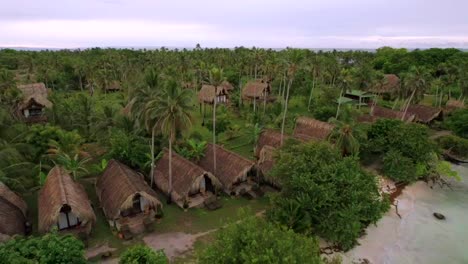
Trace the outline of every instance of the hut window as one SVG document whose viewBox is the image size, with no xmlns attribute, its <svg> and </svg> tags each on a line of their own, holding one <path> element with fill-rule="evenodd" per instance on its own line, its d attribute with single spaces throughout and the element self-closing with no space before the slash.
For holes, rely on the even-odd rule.
<svg viewBox="0 0 468 264">
<path fill-rule="evenodd" d="M 71 210 L 71 207 L 67 205 L 63 205 L 61 209 L 59 214 L 58 221 L 57 225 L 58 225 L 59 230 L 67 229 L 73 227 L 80 225 L 81 223 L 80 219 L 76 216 L 75 216 Z"/>
<path fill-rule="evenodd" d="M 216 97 L 217 104 L 218 103 L 225 103 L 226 101 L 226 96 L 224 95 L 220 95 Z"/>
<path fill-rule="evenodd" d="M 29 116 L 38 116 L 42 115 L 42 109 L 40 108 L 32 108 L 30 109 L 29 110 Z"/>
</svg>

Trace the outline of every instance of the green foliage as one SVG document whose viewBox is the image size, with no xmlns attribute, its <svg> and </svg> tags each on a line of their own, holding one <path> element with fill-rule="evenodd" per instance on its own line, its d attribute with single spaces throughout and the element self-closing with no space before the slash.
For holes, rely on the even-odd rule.
<svg viewBox="0 0 468 264">
<path fill-rule="evenodd" d="M 167 264 L 168 262 L 167 258 L 162 250 L 156 251 L 153 250 L 147 246 L 143 245 L 139 245 L 128 248 L 120 257 L 119 263 L 122 264 Z"/>
<path fill-rule="evenodd" d="M 70 155 L 74 155 L 78 152 L 83 140 L 79 134 L 75 131 L 66 131 L 57 126 L 53 126 L 46 124 L 48 125 L 33 125 L 30 129 L 25 138 L 27 144 L 31 144 L 35 149 L 35 160 L 39 160 L 40 157 L 46 154 L 52 149 L 55 154 L 59 151 Z"/>
<path fill-rule="evenodd" d="M 457 135 L 464 138 L 468 139 L 468 109 L 459 109 L 461 110 L 454 111 L 445 121 L 447 127 L 451 130 Z"/>
<path fill-rule="evenodd" d="M 86 263 L 84 255 L 84 246 L 82 242 L 71 235 L 67 235 L 63 236 L 56 233 L 50 233 L 40 237 L 31 237 L 27 238 L 19 237 L 0 245 L 0 263 L 10 264 L 31 263 L 82 263 Z"/>
<path fill-rule="evenodd" d="M 229 226 L 219 231 L 215 241 L 205 250 L 198 253 L 198 262 L 202 264 L 221 263 L 230 263 L 234 264 L 239 263 L 302 263 L 321 263 L 317 241 L 313 238 L 309 238 L 295 233 L 291 230 L 277 226 L 264 220 L 251 216 Z"/>
<path fill-rule="evenodd" d="M 116 159 L 132 167 L 144 168 L 148 158 L 149 149 L 147 140 L 143 138 L 133 134 L 128 134 L 118 129 L 113 129 L 111 132 L 109 142 L 110 140 L 110 148 L 108 154 L 110 158 Z"/>
<path fill-rule="evenodd" d="M 231 126 L 231 120 L 225 108 L 221 106 L 217 111 L 216 120 L 216 136 L 229 130 Z M 212 132 L 213 128 L 213 120 L 209 118 L 206 122 L 206 126 L 209 131 Z"/>
<path fill-rule="evenodd" d="M 450 153 L 462 158 L 468 158 L 468 139 L 461 138 L 453 135 L 446 135 L 448 136 L 443 136 L 436 139 L 437 144 L 438 143 L 439 147 L 450 152 Z"/>
<path fill-rule="evenodd" d="M 407 124 L 397 120 L 380 119 L 370 127 L 368 131 L 368 141 L 366 147 L 367 152 L 383 156 L 384 166 L 384 171 L 386 175 L 395 180 L 407 182 L 412 182 L 423 176 L 425 170 L 428 166 L 434 152 L 437 150 L 435 145 L 430 141 L 427 127 L 417 124 Z"/>
<path fill-rule="evenodd" d="M 294 229 L 299 232 L 311 232 L 337 244 L 346 250 L 352 248 L 360 234 L 361 230 L 371 223 L 375 223 L 389 207 L 388 201 L 380 198 L 375 177 L 364 171 L 355 157 L 342 157 L 340 152 L 327 143 L 309 143 L 307 144 L 287 146 L 280 152 L 272 172 L 272 176 L 277 178 L 283 187 L 281 193 L 273 199 L 272 208 L 266 212 L 270 219 Z"/>
<path fill-rule="evenodd" d="M 187 142 L 180 147 L 176 148 L 177 153 L 188 159 L 198 161 L 204 156 L 204 153 L 206 148 L 207 142 L 205 141 L 200 141 L 193 139 L 189 139 Z"/>
</svg>

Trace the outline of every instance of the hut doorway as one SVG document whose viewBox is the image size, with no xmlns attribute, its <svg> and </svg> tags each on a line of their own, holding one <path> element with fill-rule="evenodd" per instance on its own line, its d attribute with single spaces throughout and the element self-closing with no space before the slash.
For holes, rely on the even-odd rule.
<svg viewBox="0 0 468 264">
<path fill-rule="evenodd" d="M 215 192 L 215 188 L 213 183 L 211 179 L 206 175 L 204 175 L 204 179 L 203 179 L 205 183 L 205 190 L 214 194 Z"/>
<path fill-rule="evenodd" d="M 73 213 L 70 206 L 68 205 L 63 205 L 60 211 L 58 218 L 58 223 L 57 223 L 59 230 L 62 230 L 71 228 L 80 225 L 81 223 L 80 219 L 75 215 Z"/>
</svg>

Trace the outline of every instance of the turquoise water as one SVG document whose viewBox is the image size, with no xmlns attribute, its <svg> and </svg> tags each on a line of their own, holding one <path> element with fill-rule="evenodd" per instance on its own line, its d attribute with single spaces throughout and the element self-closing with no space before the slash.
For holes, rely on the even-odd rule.
<svg viewBox="0 0 468 264">
<path fill-rule="evenodd" d="M 366 236 L 359 240 L 361 245 L 346 253 L 344 263 L 350 263 L 359 259 L 368 258 L 373 264 L 404 264 L 408 263 L 441 264 L 449 264 L 468 263 L 468 166 L 462 166 L 454 165 L 453 167 L 462 177 L 462 181 L 452 183 L 452 190 L 436 186 L 432 189 L 425 183 L 419 182 L 407 187 L 399 198 L 399 209 L 402 219 L 398 218 L 393 208 L 374 226 L 369 227 Z M 433 212 L 439 212 L 447 216 L 445 221 L 438 220 L 433 217 Z"/>
</svg>

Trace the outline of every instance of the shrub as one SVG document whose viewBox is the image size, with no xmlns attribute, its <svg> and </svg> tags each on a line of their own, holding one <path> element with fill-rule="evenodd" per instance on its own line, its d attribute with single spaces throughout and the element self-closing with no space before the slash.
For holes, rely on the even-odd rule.
<svg viewBox="0 0 468 264">
<path fill-rule="evenodd" d="M 461 137 L 466 138 L 468 139 L 468 109 L 461 109 L 456 111 L 455 111 L 447 118 L 445 122 L 447 127 L 451 130 L 457 135 Z"/>
<path fill-rule="evenodd" d="M 125 251 L 121 256 L 119 263 L 122 264 L 167 264 L 168 262 L 167 258 L 162 250 L 155 251 L 148 247 L 144 245 L 138 245 L 130 248 Z"/>
<path fill-rule="evenodd" d="M 453 154 L 460 157 L 464 158 L 468 158 L 468 139 L 461 138 L 453 135 L 447 135 L 449 136 L 444 136 L 437 139 L 436 141 L 441 148 L 445 150 L 448 150 Z"/>
</svg>

